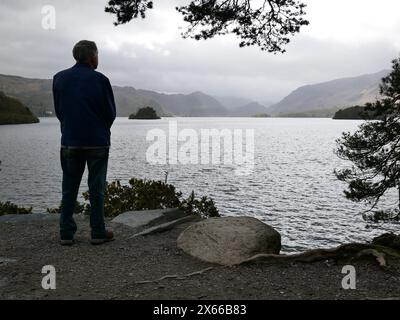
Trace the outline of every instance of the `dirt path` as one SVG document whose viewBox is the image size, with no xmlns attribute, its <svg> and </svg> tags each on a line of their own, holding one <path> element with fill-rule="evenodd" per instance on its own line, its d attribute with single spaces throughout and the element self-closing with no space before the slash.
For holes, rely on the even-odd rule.
<svg viewBox="0 0 400 320">
<path fill-rule="evenodd" d="M 343 266 L 327 262 L 308 264 L 255 264 L 232 267 L 221 267 L 202 262 L 187 255 L 176 247 L 176 240 L 179 234 L 188 225 L 183 225 L 164 233 L 125 240 L 133 233 L 130 228 L 120 225 L 112 225 L 117 241 L 101 246 L 91 246 L 88 241 L 89 232 L 88 223 L 84 218 L 77 219 L 79 229 L 76 237 L 77 243 L 71 247 L 60 247 L 58 240 L 58 221 L 39 221 L 8 223 L 0 223 L 0 258 L 16 259 L 16 262 L 0 262 L 0 299 L 7 299 L 365 299 L 400 298 L 400 265 L 392 265 L 384 270 L 374 262 L 359 262 L 355 265 L 357 273 L 357 290 L 345 290 L 340 286 L 344 276 L 341 272 Z M 42 277 L 41 270 L 44 265 L 53 265 L 57 272 L 57 290 L 42 290 L 41 283 Z M 161 278 L 166 275 L 182 275 L 209 268 L 214 269 L 183 279 L 167 279 L 154 283 L 137 284 L 137 282 Z"/>
</svg>

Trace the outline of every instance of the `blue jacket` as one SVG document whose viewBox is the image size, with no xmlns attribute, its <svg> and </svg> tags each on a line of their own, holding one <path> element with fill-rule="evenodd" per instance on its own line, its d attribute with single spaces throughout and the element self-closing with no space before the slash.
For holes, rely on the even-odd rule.
<svg viewBox="0 0 400 320">
<path fill-rule="evenodd" d="M 78 63 L 69 69 L 60 72 L 55 75 L 53 79 L 53 92 L 55 112 L 61 124 L 61 131 L 62 135 L 61 144 L 64 146 L 87 147 L 110 146 L 111 127 L 116 117 L 116 109 L 114 97 L 111 85 L 107 77 L 91 68 L 88 64 Z"/>
</svg>

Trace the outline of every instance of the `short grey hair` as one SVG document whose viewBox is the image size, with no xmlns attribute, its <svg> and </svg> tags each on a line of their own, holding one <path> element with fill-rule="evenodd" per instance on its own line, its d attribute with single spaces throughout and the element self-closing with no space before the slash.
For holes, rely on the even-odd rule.
<svg viewBox="0 0 400 320">
<path fill-rule="evenodd" d="M 77 62 L 88 62 L 90 59 L 98 54 L 98 50 L 95 42 L 86 40 L 81 40 L 83 41 L 80 41 L 74 46 L 73 51 L 73 56 Z"/>
</svg>

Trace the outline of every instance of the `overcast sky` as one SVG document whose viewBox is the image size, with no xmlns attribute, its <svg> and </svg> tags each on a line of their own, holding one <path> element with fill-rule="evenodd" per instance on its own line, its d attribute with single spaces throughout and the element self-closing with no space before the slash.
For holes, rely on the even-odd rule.
<svg viewBox="0 0 400 320">
<path fill-rule="evenodd" d="M 180 38 L 180 29 L 186 25 L 174 8 L 177 4 L 188 2 L 183 0 L 155 0 L 155 9 L 148 12 L 146 20 L 139 19 L 118 27 L 113 26 L 114 17 L 104 12 L 105 0 L 0 0 L 0 73 L 41 78 L 51 78 L 57 71 L 70 67 L 74 63 L 71 53 L 73 45 L 81 39 L 95 40 L 98 45 L 100 61 L 99 71 L 108 76 L 114 85 L 124 85 L 164 92 L 189 93 L 195 91 L 201 91 L 213 95 L 241 96 L 260 101 L 278 101 L 299 86 L 345 77 L 377 72 L 390 67 L 390 61 L 400 54 L 400 0 L 303 0 L 307 5 L 307 18 L 311 24 L 302 28 L 301 33 L 295 36 L 287 49 L 287 53 L 274 55 L 264 52 L 257 48 L 239 48 L 236 37 L 220 37 L 205 41 L 184 40 Z M 42 9 L 43 5 L 53 5 L 56 10 L 56 30 L 46 30 L 42 28 Z"/>
</svg>

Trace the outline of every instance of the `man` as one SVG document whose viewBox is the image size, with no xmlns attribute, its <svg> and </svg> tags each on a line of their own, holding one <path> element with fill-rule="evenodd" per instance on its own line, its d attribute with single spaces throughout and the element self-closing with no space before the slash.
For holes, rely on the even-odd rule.
<svg viewBox="0 0 400 320">
<path fill-rule="evenodd" d="M 77 228 L 73 215 L 80 184 L 87 163 L 88 168 L 88 182 L 90 198 L 90 208 L 91 244 L 100 244 L 114 240 L 114 234 L 105 228 L 104 217 L 104 196 L 111 135 L 110 130 L 116 116 L 116 110 L 113 92 L 108 78 L 96 71 L 98 64 L 98 51 L 95 42 L 83 40 L 77 43 L 73 49 L 73 56 L 77 63 L 71 68 L 60 72 L 55 75 L 53 81 L 53 89 L 54 103 L 56 115 L 60 122 L 62 134 L 60 156 L 63 175 L 60 226 L 61 245 L 72 245 Z"/>
</svg>

